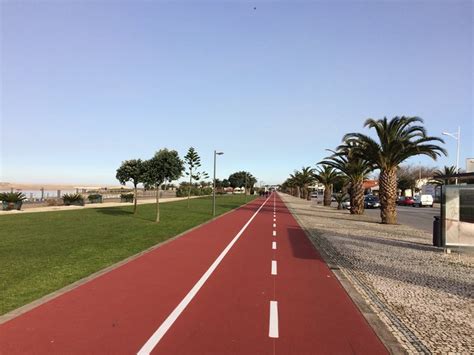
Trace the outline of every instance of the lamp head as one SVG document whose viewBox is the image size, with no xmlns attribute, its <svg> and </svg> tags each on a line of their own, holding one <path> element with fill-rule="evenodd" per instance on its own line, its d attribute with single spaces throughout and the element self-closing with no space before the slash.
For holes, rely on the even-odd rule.
<svg viewBox="0 0 474 355">
<path fill-rule="evenodd" d="M 222 155 L 225 153 L 223 152 L 217 152 L 214 154 L 218 155 Z"/>
<path fill-rule="evenodd" d="M 446 132 L 442 132 L 442 136 L 443 135 L 449 136 L 457 140 L 458 138 L 458 133 L 452 133 Z"/>
</svg>

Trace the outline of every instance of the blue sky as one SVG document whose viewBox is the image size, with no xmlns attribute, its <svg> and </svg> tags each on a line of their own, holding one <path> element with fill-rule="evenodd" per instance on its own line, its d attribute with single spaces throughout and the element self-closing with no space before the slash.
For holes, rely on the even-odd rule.
<svg viewBox="0 0 474 355">
<path fill-rule="evenodd" d="M 326 155 L 325 149 L 337 147 L 343 134 L 353 131 L 369 132 L 362 128 L 365 118 L 401 115 L 415 115 L 423 117 L 429 134 L 440 135 L 443 130 L 455 131 L 461 125 L 461 167 L 466 157 L 474 157 L 473 78 L 473 7 L 471 1 L 366 1 L 270 2 L 50 1 L 2 1 L 1 9 L 1 181 L 57 183 L 115 183 L 115 170 L 123 159 L 148 158 L 161 147 L 176 148 L 183 156 L 191 145 L 202 155 L 203 168 L 211 172 L 213 149 L 223 150 L 225 154 L 218 158 L 218 177 L 222 178 L 237 170 L 247 170 L 266 183 L 280 183 L 296 168 L 314 164 Z M 435 162 L 423 157 L 411 159 L 410 163 L 442 166 L 454 164 L 456 144 L 454 139 L 445 136 L 450 156 Z"/>
</svg>

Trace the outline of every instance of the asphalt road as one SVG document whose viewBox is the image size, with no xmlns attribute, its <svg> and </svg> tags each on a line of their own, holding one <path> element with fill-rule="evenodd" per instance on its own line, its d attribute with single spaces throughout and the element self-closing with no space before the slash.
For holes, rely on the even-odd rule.
<svg viewBox="0 0 474 355">
<path fill-rule="evenodd" d="M 397 206 L 398 218 L 398 223 L 410 226 L 414 228 L 419 230 L 423 230 L 431 233 L 432 231 L 433 220 L 434 220 L 433 216 L 440 216 L 440 211 L 439 207 L 432 207 L 434 208 L 425 207 L 419 208 L 415 207 L 401 206 Z M 380 209 L 366 209 L 366 214 L 370 216 L 379 217 L 380 215 Z"/>
</svg>

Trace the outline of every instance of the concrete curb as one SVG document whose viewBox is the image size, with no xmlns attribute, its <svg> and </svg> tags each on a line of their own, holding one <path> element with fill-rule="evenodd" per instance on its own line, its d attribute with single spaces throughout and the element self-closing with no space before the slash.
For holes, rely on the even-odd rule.
<svg viewBox="0 0 474 355">
<path fill-rule="evenodd" d="M 0 316 L 0 325 L 9 321 L 31 310 L 56 298 L 84 284 L 97 278 L 122 266 L 162 246 L 179 238 L 188 233 L 212 222 L 249 204 L 255 200 L 253 200 L 213 218 L 201 224 L 191 228 L 179 234 L 146 249 L 142 251 L 96 272 L 72 283 L 60 289 L 55 291 L 25 305 L 1 315 Z"/>
</svg>

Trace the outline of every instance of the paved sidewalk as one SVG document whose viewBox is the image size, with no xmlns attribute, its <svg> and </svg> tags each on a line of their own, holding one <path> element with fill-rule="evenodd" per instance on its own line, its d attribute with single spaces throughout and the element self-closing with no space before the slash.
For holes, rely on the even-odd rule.
<svg viewBox="0 0 474 355">
<path fill-rule="evenodd" d="M 409 353 L 455 353 L 470 354 L 474 353 L 474 324 L 472 316 L 474 309 L 474 258 L 472 254 L 444 254 L 442 249 L 431 246 L 431 234 L 402 225 L 381 225 L 377 219 L 367 216 L 354 216 L 345 211 L 339 211 L 334 208 L 319 206 L 311 206 L 311 202 L 281 194 L 282 198 L 292 210 L 300 222 L 311 235 L 313 242 L 328 261 L 346 277 Z"/>
<path fill-rule="evenodd" d="M 6 211 L 0 210 L 0 215 L 22 214 L 26 213 L 47 212 L 69 210 L 77 210 L 91 208 L 106 208 L 124 206 L 133 206 L 133 203 L 113 202 L 103 202 L 105 203 L 90 204 L 86 204 L 83 206 L 56 206 L 34 207 L 21 210 L 20 211 L 16 210 Z M 187 199 L 187 197 L 173 197 L 171 198 L 160 198 L 160 204 L 163 203 L 172 202 Z M 148 198 L 146 199 L 139 199 L 137 202 L 138 205 L 155 203 L 156 202 L 155 198 Z M 195 198 L 204 197 L 206 196 L 192 196 L 191 199 Z"/>
</svg>

